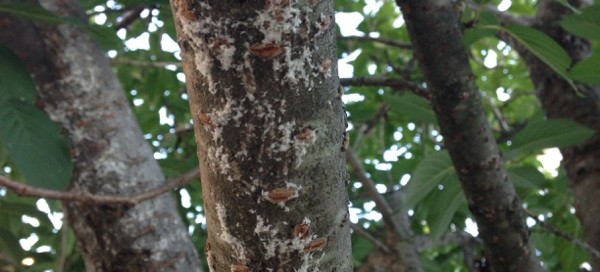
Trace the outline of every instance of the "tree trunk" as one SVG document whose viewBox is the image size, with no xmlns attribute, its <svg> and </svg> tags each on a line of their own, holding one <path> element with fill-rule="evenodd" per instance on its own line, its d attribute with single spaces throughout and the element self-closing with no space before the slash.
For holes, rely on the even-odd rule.
<svg viewBox="0 0 600 272">
<path fill-rule="evenodd" d="M 5 43 L 20 56 L 29 68 L 38 86 L 41 103 L 52 119 L 60 123 L 67 134 L 71 144 L 75 167 L 70 190 L 94 194 L 130 195 L 160 186 L 164 181 L 164 177 L 133 115 L 117 78 L 113 73 L 104 52 L 83 30 L 71 25 L 51 25 L 29 22 L 0 13 L 0 42 Z M 171 196 L 167 194 L 134 206 L 104 205 L 71 202 L 63 203 L 67 221 L 73 229 L 85 261 L 87 271 L 201 271 L 199 260 Z M 46 8 L 58 14 L 87 20 L 78 2 L 74 0 L 51 1 L 43 0 L 41 4 Z"/>
<path fill-rule="evenodd" d="M 512 42 L 529 67 L 532 81 L 546 114 L 550 118 L 569 118 L 600 132 L 600 87 L 578 84 L 578 94 L 571 85 L 547 66 L 540 60 L 521 46 L 516 45 Z M 600 249 L 600 185 L 600 137 L 599 133 L 581 145 L 561 149 L 563 157 L 563 163 L 570 181 L 570 186 L 575 196 L 575 202 L 576 214 L 582 224 L 586 241 L 591 246 L 596 249 Z M 563 30 L 558 23 L 570 11 L 557 2 L 549 1 L 542 1 L 536 22 L 535 27 L 552 37 L 568 52 L 574 63 L 590 55 L 592 50 L 590 43 Z M 600 260 L 592 257 L 592 266 L 596 272 L 600 270 Z M 576 6 L 582 5 L 583 0 L 578 3 L 572 2 Z"/>
<path fill-rule="evenodd" d="M 352 271 L 352 265 L 344 151 L 346 142 L 343 107 L 338 87 L 333 1 L 268 0 L 264 1 L 173 0 L 172 4 L 183 58 L 191 110 L 195 117 L 195 131 L 202 171 L 202 184 L 208 228 L 207 257 L 211 271 Z"/>
<path fill-rule="evenodd" d="M 540 263 L 529 240 L 529 231 L 525 223 L 525 216 L 521 206 L 521 202 L 513 187 L 494 139 L 483 107 L 480 94 L 470 67 L 467 52 L 464 44 L 460 22 L 452 0 L 439 1 L 409 0 L 398 0 L 415 50 L 415 57 L 419 62 L 425 76 L 430 92 L 432 106 L 436 114 L 444 140 L 460 180 L 471 211 L 476 222 L 494 271 L 542 271 Z"/>
</svg>

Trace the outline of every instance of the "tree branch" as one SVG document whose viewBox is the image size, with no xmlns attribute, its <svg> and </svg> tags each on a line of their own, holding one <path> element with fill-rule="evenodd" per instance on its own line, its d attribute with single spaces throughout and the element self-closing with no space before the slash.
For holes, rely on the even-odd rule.
<svg viewBox="0 0 600 272">
<path fill-rule="evenodd" d="M 340 78 L 340 84 L 343 86 L 371 86 L 390 87 L 396 90 L 400 91 L 404 91 L 408 90 L 419 96 L 429 99 L 429 93 L 427 89 L 413 82 L 402 79 L 389 77 L 377 76 L 371 77 L 345 78 Z"/>
<path fill-rule="evenodd" d="M 463 245 L 468 243 L 471 239 L 481 244 L 482 242 L 477 239 L 479 238 L 474 237 L 470 234 L 464 231 L 455 232 L 449 231 L 444 234 L 439 240 L 435 241 L 431 239 L 431 236 L 418 236 L 415 240 L 414 244 L 418 251 L 421 252 L 441 246 L 456 243 L 454 244 L 459 244 Z"/>
<path fill-rule="evenodd" d="M 376 204 L 376 208 L 382 215 L 384 223 L 392 234 L 394 241 L 393 251 L 396 258 L 400 258 L 407 271 L 422 271 L 420 259 L 413 240 L 414 238 L 408 222 L 408 215 L 404 213 L 405 216 L 395 217 L 390 205 L 380 193 L 376 189 L 374 181 L 368 177 L 366 172 L 363 168 L 361 163 L 352 149 L 348 149 L 345 151 L 347 160 L 362 183 L 369 196 Z M 399 218 L 406 220 L 395 220 Z"/>
<path fill-rule="evenodd" d="M 543 271 L 529 238 L 529 234 L 520 200 L 511 182 L 498 147 L 495 141 L 482 103 L 482 99 L 469 63 L 469 56 L 463 40 L 463 29 L 452 1 L 418 0 L 396 0 L 402 10 L 415 51 L 415 55 L 425 76 L 430 93 L 432 106 L 436 114 L 440 130 L 474 218 L 478 225 L 479 232 L 486 248 L 490 252 L 491 264 L 494 271 Z"/>
<path fill-rule="evenodd" d="M 379 249 L 387 253 L 391 253 L 391 251 L 388 246 L 383 243 L 378 239 L 374 237 L 367 231 L 361 227 L 355 224 L 350 224 L 351 227 L 353 231 L 357 234 L 362 236 L 366 239 L 368 240 Z"/>
<path fill-rule="evenodd" d="M 146 7 L 143 5 L 140 5 L 127 9 L 121 17 L 121 20 L 116 23 L 114 28 L 116 29 L 114 30 L 119 30 L 123 28 L 126 28 L 138 19 L 139 19 L 141 14 Z"/>
<path fill-rule="evenodd" d="M 407 240 L 411 238 L 409 231 L 401 228 L 400 224 L 393 219 L 393 211 L 391 207 L 384 197 L 377 190 L 374 181 L 368 177 L 361 163 L 352 149 L 346 149 L 346 159 L 363 185 L 368 195 L 376 203 L 376 208 L 382 215 L 385 224 L 398 235 L 401 240 Z"/>
<path fill-rule="evenodd" d="M 536 221 L 536 223 L 540 225 L 540 227 L 559 237 L 564 239 L 584 249 L 589 252 L 592 256 L 596 258 L 600 258 L 600 251 L 594 248 L 587 243 L 575 237 L 570 234 L 563 231 L 549 223 L 542 221 L 538 218 L 538 214 L 536 214 L 531 211 L 526 209 L 526 214 Z"/>
<path fill-rule="evenodd" d="M 61 228 L 60 231 L 60 244 L 58 257 L 57 264 L 56 272 L 64 272 L 65 270 L 65 264 L 67 256 L 68 238 L 69 232 L 68 234 L 69 228 L 65 223 Z"/>
<path fill-rule="evenodd" d="M 195 168 L 176 178 L 170 180 L 161 186 L 154 189 L 131 196 L 109 195 L 95 195 L 84 192 L 62 191 L 47 189 L 32 186 L 19 182 L 15 181 L 4 176 L 0 176 L 0 185 L 8 189 L 21 196 L 39 197 L 43 198 L 54 199 L 65 201 L 90 202 L 101 204 L 127 204 L 134 205 L 170 191 L 185 184 L 198 177 L 200 173 L 199 168 Z"/>
</svg>

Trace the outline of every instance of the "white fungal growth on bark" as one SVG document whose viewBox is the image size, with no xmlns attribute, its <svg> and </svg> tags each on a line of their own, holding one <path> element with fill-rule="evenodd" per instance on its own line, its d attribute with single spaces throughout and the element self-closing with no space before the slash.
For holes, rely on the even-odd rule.
<svg viewBox="0 0 600 272">
<path fill-rule="evenodd" d="M 120 157 L 122 154 L 122 150 L 118 143 L 112 142 L 104 152 L 100 153 L 100 157 L 95 160 L 102 163 L 98 163 L 96 168 L 98 176 L 107 176 L 113 173 L 126 173 L 128 168 L 127 166 Z"/>
<path fill-rule="evenodd" d="M 239 104 L 237 101 L 232 99 L 228 99 L 226 103 L 221 110 L 217 110 L 212 112 L 208 114 L 216 128 L 213 132 L 213 141 L 217 142 L 221 139 L 222 135 L 222 127 L 226 125 L 231 120 L 237 121 L 238 126 L 241 116 L 242 118 L 246 110 L 240 105 L 244 101 L 242 100 Z"/>
<path fill-rule="evenodd" d="M 202 20 L 196 21 L 190 21 L 182 16 L 180 18 L 183 32 L 185 36 L 189 38 L 189 45 L 191 46 L 195 56 L 194 61 L 196 70 L 204 77 L 206 78 L 210 94 L 216 94 L 216 89 L 212 78 L 211 71 L 213 64 L 211 56 L 207 53 L 208 47 L 200 36 L 199 34 L 208 30 L 208 26 L 213 24 L 211 17 L 207 17 Z"/>
<path fill-rule="evenodd" d="M 242 242 L 231 234 L 228 229 L 226 219 L 226 211 L 224 207 L 219 203 L 217 203 L 216 208 L 219 221 L 221 228 L 221 233 L 219 234 L 219 238 L 231 246 L 235 253 L 235 258 L 240 261 L 244 261 L 247 259 L 245 253 L 245 247 Z"/>
<path fill-rule="evenodd" d="M 312 60 L 313 51 L 308 44 L 302 47 L 302 52 L 293 52 L 294 48 L 299 48 L 285 38 L 286 35 L 296 34 L 300 32 L 302 27 L 302 12 L 298 7 L 298 0 L 270 0 L 267 9 L 259 10 L 253 24 L 264 36 L 261 44 L 268 44 L 272 43 L 284 45 L 284 55 L 283 59 L 275 59 L 273 62 L 273 70 L 278 71 L 281 69 L 287 69 L 284 77 L 292 83 L 296 84 L 302 81 L 309 82 L 311 78 L 308 71 L 312 71 Z M 304 31 L 310 32 L 310 27 Z M 310 88 L 310 84 L 306 84 Z"/>
<path fill-rule="evenodd" d="M 225 44 L 215 45 L 219 47 L 218 49 L 219 53 L 217 56 L 217 60 L 218 59 L 221 65 L 221 69 L 226 71 L 233 67 L 234 60 L 234 56 L 236 49 L 233 45 L 235 41 L 232 37 L 227 37 L 222 39 L 226 40 Z"/>
<path fill-rule="evenodd" d="M 313 50 L 308 46 L 304 46 L 301 53 L 298 57 L 294 58 L 292 48 L 286 46 L 284 53 L 284 58 L 283 62 L 279 60 L 274 61 L 273 68 L 275 71 L 279 70 L 284 67 L 288 69 L 287 70 L 285 76 L 291 83 L 299 83 L 299 81 L 303 81 L 309 83 L 305 85 L 307 85 L 309 89 L 312 87 L 311 76 L 309 71 L 312 71 L 313 66 L 312 61 Z"/>
<path fill-rule="evenodd" d="M 219 171 L 222 175 L 228 175 L 228 178 L 230 177 L 228 174 L 231 172 L 232 167 L 230 163 L 229 156 L 226 152 L 225 148 L 222 146 L 215 148 L 211 146 L 209 146 L 207 154 L 208 156 L 208 160 L 215 163 L 212 164 L 219 169 Z M 231 177 L 230 181 L 233 179 Z"/>
<path fill-rule="evenodd" d="M 236 49 L 233 45 L 235 40 L 224 33 L 231 24 L 229 18 L 220 18 L 216 21 L 210 16 L 202 16 L 196 20 L 189 20 L 184 16 L 177 17 L 181 20 L 181 29 L 185 37 L 188 37 L 189 46 L 191 46 L 194 56 L 195 69 L 207 80 L 208 89 L 211 94 L 216 94 L 217 88 L 211 73 L 214 63 L 212 54 L 220 64 L 220 68 L 224 70 L 228 70 L 233 67 L 235 53 Z M 206 42 L 203 36 L 209 33 L 214 34 L 218 37 L 211 42 Z M 199 2 L 200 8 L 207 11 L 212 8 L 206 3 Z"/>
<path fill-rule="evenodd" d="M 314 130 L 310 129 L 305 133 L 308 135 L 301 134 L 295 135 L 294 138 L 293 144 L 295 156 L 295 162 L 294 166 L 297 168 L 301 165 L 303 161 L 303 157 L 307 154 L 308 148 L 316 142 L 317 136 Z"/>
<path fill-rule="evenodd" d="M 292 140 L 292 133 L 295 126 L 295 122 L 293 121 L 291 122 L 287 122 L 278 126 L 277 129 L 280 133 L 281 137 L 280 137 L 279 141 L 271 144 L 271 148 L 272 152 L 285 152 L 289 150 L 293 143 Z"/>
<path fill-rule="evenodd" d="M 300 9 L 296 8 L 297 4 L 297 0 L 289 0 L 289 3 L 285 0 L 271 0 L 267 9 L 259 10 L 253 25 L 257 27 L 264 36 L 263 43 L 268 43 L 273 42 L 277 43 L 281 42 L 284 34 L 297 33 L 302 22 Z"/>
<path fill-rule="evenodd" d="M 281 234 L 275 226 L 269 225 L 264 218 L 259 215 L 257 215 L 256 221 L 255 234 L 258 235 L 260 242 L 265 251 L 265 259 L 269 259 L 278 256 L 295 252 L 306 256 L 305 265 L 308 265 L 307 260 L 310 253 L 305 252 L 305 247 L 317 238 L 315 234 L 309 237 L 280 238 Z M 311 220 L 305 217 L 303 223 L 310 225 Z"/>
</svg>

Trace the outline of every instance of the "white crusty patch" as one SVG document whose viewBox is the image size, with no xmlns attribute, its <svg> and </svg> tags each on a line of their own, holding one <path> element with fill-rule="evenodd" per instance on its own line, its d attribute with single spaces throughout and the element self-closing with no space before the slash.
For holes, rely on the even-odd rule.
<svg viewBox="0 0 600 272">
<path fill-rule="evenodd" d="M 223 205 L 217 202 L 216 208 L 219 221 L 221 228 L 221 233 L 219 234 L 219 238 L 231 246 L 235 253 L 235 258 L 241 261 L 245 261 L 246 259 L 245 251 L 246 251 L 245 247 L 241 241 L 234 236 L 229 232 L 226 220 L 226 211 Z"/>
</svg>

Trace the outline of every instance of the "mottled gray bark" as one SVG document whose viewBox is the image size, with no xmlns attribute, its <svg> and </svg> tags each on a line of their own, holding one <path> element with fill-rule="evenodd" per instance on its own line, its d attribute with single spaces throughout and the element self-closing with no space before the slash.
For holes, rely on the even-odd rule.
<svg viewBox="0 0 600 272">
<path fill-rule="evenodd" d="M 568 82 L 523 47 L 511 40 L 507 39 L 519 52 L 529 67 L 532 81 L 546 114 L 550 118 L 569 118 L 600 132 L 600 88 L 596 86 L 577 84 L 578 94 Z M 570 186 L 575 196 L 575 202 L 576 214 L 582 224 L 587 243 L 595 249 L 600 249 L 600 135 L 596 135 L 584 143 L 577 146 L 561 149 L 563 157 L 563 163 L 570 181 Z M 560 4 L 553 1 L 542 1 L 535 22 L 533 26 L 549 35 L 565 49 L 575 63 L 591 54 L 591 47 L 590 43 L 563 30 L 558 23 L 565 15 L 572 12 Z M 600 270 L 600 259 L 593 258 L 591 262 L 595 272 Z M 586 1 L 569 1 L 576 6 L 582 6 Z"/>
<path fill-rule="evenodd" d="M 344 111 L 338 90 L 333 1 L 270 0 L 266 1 L 173 0 L 172 5 L 175 15 L 192 113 L 195 117 L 195 130 L 202 172 L 202 183 L 208 227 L 207 256 L 211 271 L 352 271 L 352 265 L 344 151 L 345 138 Z"/>
<path fill-rule="evenodd" d="M 494 139 L 482 105 L 481 97 L 469 64 L 467 52 L 463 42 L 462 29 L 452 0 L 398 0 L 410 34 L 416 57 L 425 75 L 430 93 L 433 108 L 436 114 L 445 143 L 462 184 L 469 207 L 478 225 L 479 232 L 491 261 L 494 271 L 542 271 L 541 266 L 529 241 L 529 231 L 525 223 L 525 216 L 518 197 L 513 187 Z"/>
<path fill-rule="evenodd" d="M 107 58 L 99 46 L 81 29 L 71 25 L 50 25 L 22 20 L 0 13 L 0 42 L 6 44 L 19 55 L 29 68 L 38 86 L 41 104 L 50 116 L 62 126 L 70 141 L 75 166 L 70 189 L 84 193 L 101 194 L 130 195 L 160 186 L 164 181 L 164 177 L 133 115 L 117 78 L 112 71 Z M 74 232 L 81 250 L 88 271 L 201 271 L 197 255 L 171 196 L 167 194 L 131 207 L 88 203 L 64 203 L 66 218 Z M 51 1 L 44 0 L 40 3 L 46 8 L 62 15 L 72 16 L 86 20 L 78 2 L 74 0 Z"/>
</svg>

